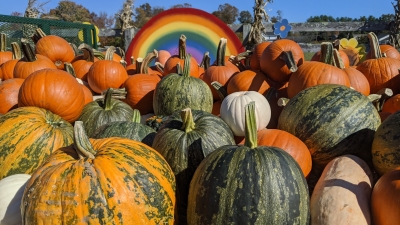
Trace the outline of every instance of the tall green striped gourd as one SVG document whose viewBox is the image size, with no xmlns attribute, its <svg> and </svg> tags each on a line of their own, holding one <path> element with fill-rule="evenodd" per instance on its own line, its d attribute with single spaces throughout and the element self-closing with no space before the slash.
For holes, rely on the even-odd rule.
<svg viewBox="0 0 400 225">
<path fill-rule="evenodd" d="M 294 135 L 304 142 L 310 150 L 313 161 L 313 168 L 318 168 L 322 173 L 322 168 L 334 158 L 346 154 L 353 154 L 361 158 L 371 166 L 371 148 L 373 139 L 375 132 L 380 124 L 380 117 L 376 109 L 367 97 L 357 91 L 342 85 L 332 84 L 321 84 L 303 90 L 293 97 L 283 109 L 278 121 L 278 129 L 286 131 Z"/>
<path fill-rule="evenodd" d="M 189 108 L 176 112 L 165 121 L 160 129 L 157 133 L 152 147 L 162 154 L 172 168 L 177 180 L 178 215 L 179 224 L 186 224 L 187 198 L 189 190 L 189 184 L 196 169 L 200 163 L 206 156 L 219 147 L 225 145 L 231 145 L 235 144 L 233 134 L 229 126 L 219 117 L 207 112 L 200 110 L 192 110 Z"/>
<path fill-rule="evenodd" d="M 188 224 L 204 225 L 215 224 L 249 224 L 256 225 L 309 224 L 310 212 L 308 188 L 305 179 L 299 166 L 291 156 L 280 148 L 265 146 L 257 146 L 257 130 L 255 121 L 254 102 L 250 102 L 246 107 L 246 140 L 245 145 L 226 145 L 215 150 L 204 159 L 196 170 L 190 185 L 188 205 Z"/>
<path fill-rule="evenodd" d="M 31 106 L 29 107 L 19 107 L 8 112 L 0 117 L 0 179 L 13 174 L 32 174 L 52 152 L 61 147 L 67 146 L 73 143 L 73 128 L 71 124 L 48 110 Z"/>
<path fill-rule="evenodd" d="M 187 54 L 185 58 L 183 73 L 173 73 L 166 76 L 157 84 L 153 97 L 153 108 L 156 115 L 162 115 L 166 116 L 171 115 L 176 111 L 188 108 L 195 110 L 201 110 L 211 113 L 213 105 L 213 96 L 210 88 L 204 81 L 199 78 L 194 77 L 189 74 L 190 70 L 190 63 L 191 55 Z"/>
</svg>

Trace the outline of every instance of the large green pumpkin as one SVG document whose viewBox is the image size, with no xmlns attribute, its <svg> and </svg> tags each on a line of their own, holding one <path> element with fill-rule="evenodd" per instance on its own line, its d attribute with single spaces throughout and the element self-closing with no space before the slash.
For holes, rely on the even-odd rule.
<svg viewBox="0 0 400 225">
<path fill-rule="evenodd" d="M 191 65 L 190 62 L 191 56 L 187 53 L 184 63 L 185 63 L 183 73 L 172 73 L 166 76 L 157 84 L 153 97 L 153 108 L 156 115 L 172 115 L 175 111 L 190 108 L 194 110 L 202 110 L 211 113 L 213 105 L 213 96 L 210 88 L 204 81 L 189 74 Z"/>
<path fill-rule="evenodd" d="M 316 86 L 305 89 L 292 98 L 283 109 L 278 121 L 278 129 L 286 131 L 294 135 L 304 142 L 310 150 L 313 161 L 313 168 L 317 167 L 321 170 L 331 160 L 336 157 L 347 154 L 353 154 L 361 158 L 371 165 L 371 147 L 374 135 L 376 130 L 380 124 L 380 117 L 374 105 L 370 102 L 369 98 L 354 90 L 345 86 L 334 84 L 321 84 Z"/>
<path fill-rule="evenodd" d="M 188 204 L 188 224 L 204 225 L 217 224 L 246 224 L 257 225 L 308 224 L 310 216 L 309 197 L 307 184 L 299 166 L 289 154 L 277 147 L 257 146 L 257 129 L 255 123 L 254 102 L 246 106 L 246 145 L 225 145 L 212 152 L 201 162 L 194 175 L 190 185 Z"/>
<path fill-rule="evenodd" d="M 113 98 L 114 92 L 118 97 L 118 92 L 121 90 L 117 90 L 110 88 L 106 92 L 104 97 L 91 102 L 85 105 L 83 110 L 78 120 L 83 122 L 85 130 L 88 136 L 91 136 L 96 129 L 105 124 L 116 121 L 130 121 L 133 117 L 133 109 L 127 104 L 118 99 Z"/>
<path fill-rule="evenodd" d="M 62 147 L 67 146 L 73 143 L 73 128 L 71 124 L 48 110 L 36 107 L 21 107 L 10 111 L 0 117 L 0 179 L 15 174 L 32 174 L 52 152 Z"/>
<path fill-rule="evenodd" d="M 189 184 L 196 169 L 201 162 L 206 156 L 219 147 L 225 145 L 231 145 L 235 144 L 233 133 L 229 127 L 221 118 L 210 113 L 199 110 L 192 110 L 188 108 L 171 115 L 164 123 L 156 135 L 152 147 L 162 154 L 171 167 L 176 177 L 177 182 L 178 214 L 179 224 L 185 224 L 186 220 L 187 202 L 187 198 L 189 190 Z"/>
</svg>

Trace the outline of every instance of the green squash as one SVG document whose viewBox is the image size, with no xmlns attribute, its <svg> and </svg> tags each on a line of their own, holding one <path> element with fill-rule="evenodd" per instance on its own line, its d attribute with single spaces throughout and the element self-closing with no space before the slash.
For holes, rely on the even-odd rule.
<svg viewBox="0 0 400 225">
<path fill-rule="evenodd" d="M 188 203 L 188 224 L 204 225 L 215 224 L 249 224 L 256 225 L 309 224 L 310 212 L 308 188 L 304 177 L 298 163 L 287 153 L 278 147 L 257 146 L 257 130 L 255 121 L 254 102 L 250 102 L 246 107 L 246 140 L 245 145 L 225 145 L 210 153 L 201 163 L 195 172 L 190 185 Z"/>
<path fill-rule="evenodd" d="M 352 154 L 358 156 L 371 165 L 371 148 L 374 135 L 376 130 L 380 124 L 380 117 L 376 109 L 367 97 L 357 91 L 342 85 L 332 84 L 321 84 L 316 86 L 308 88 L 300 92 L 289 101 L 282 111 L 278 121 L 278 129 L 286 131 L 296 136 L 306 144 L 310 151 L 313 161 L 313 170 L 317 169 L 321 172 L 325 165 L 336 157 L 348 154 Z"/>
<path fill-rule="evenodd" d="M 206 156 L 219 147 L 225 145 L 231 145 L 235 144 L 233 133 L 229 127 L 221 118 L 210 113 L 199 110 L 192 110 L 188 108 L 171 115 L 164 123 L 156 135 L 152 147 L 162 154 L 171 167 L 176 177 L 177 183 L 178 212 L 179 224 L 185 224 L 187 207 L 187 198 L 189 190 L 189 185 L 192 177 L 196 169 L 200 163 Z"/>
<path fill-rule="evenodd" d="M 116 121 L 105 124 L 99 127 L 91 136 L 91 138 L 95 138 L 97 139 L 102 138 L 115 137 L 119 137 L 128 138 L 134 140 L 139 141 L 151 147 L 155 136 L 156 135 L 156 131 L 150 127 L 146 125 L 140 123 L 141 116 L 139 110 L 134 109 L 134 115 L 131 121 Z"/>
<path fill-rule="evenodd" d="M 96 129 L 105 124 L 116 121 L 130 121 L 133 117 L 133 109 L 129 105 L 125 103 L 120 100 L 113 98 L 113 94 L 118 95 L 119 90 L 115 90 L 110 87 L 106 92 L 105 97 L 96 100 L 85 105 L 81 114 L 78 120 L 83 122 L 85 130 L 88 136 L 91 136 Z"/>
<path fill-rule="evenodd" d="M 213 105 L 213 96 L 210 88 L 204 81 L 199 78 L 194 77 L 189 74 L 190 68 L 190 63 L 191 55 L 187 53 L 184 63 L 185 63 L 183 73 L 173 73 L 166 76 L 157 84 L 153 97 L 153 108 L 156 115 L 166 115 L 164 116 L 172 115 L 176 111 L 188 108 L 195 110 L 202 110 L 211 113 Z"/>
</svg>

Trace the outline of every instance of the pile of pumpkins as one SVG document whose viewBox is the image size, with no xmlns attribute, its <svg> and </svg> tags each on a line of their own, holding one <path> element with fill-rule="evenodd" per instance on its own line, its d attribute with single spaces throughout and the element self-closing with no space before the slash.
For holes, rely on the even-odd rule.
<svg viewBox="0 0 400 225">
<path fill-rule="evenodd" d="M 111 46 L 106 52 L 100 52 L 83 44 L 77 48 L 58 36 L 44 34 L 39 28 L 33 37 L 34 47 L 26 40 L 11 44 L 12 51 L 6 51 L 6 35 L 1 35 L 0 70 L 0 224 L 272 224 L 399 224 L 400 136 L 400 81 L 400 53 L 393 47 L 379 44 L 375 33 L 369 33 L 371 48 L 366 60 L 351 64 L 346 52 L 329 42 L 323 42 L 312 60 L 306 61 L 301 47 L 294 41 L 286 39 L 260 43 L 251 50 L 235 56 L 226 56 L 227 39 L 220 38 L 215 62 L 210 62 L 209 52 L 198 62 L 186 52 L 186 38 L 184 34 L 177 40 L 179 53 L 172 54 L 164 50 L 155 50 L 136 60 Z"/>
</svg>

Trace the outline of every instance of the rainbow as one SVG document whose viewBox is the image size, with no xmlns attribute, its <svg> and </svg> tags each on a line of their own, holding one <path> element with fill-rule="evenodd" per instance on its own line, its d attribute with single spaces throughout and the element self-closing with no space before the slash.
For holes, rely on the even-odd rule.
<svg viewBox="0 0 400 225">
<path fill-rule="evenodd" d="M 180 36 L 183 34 L 187 37 L 187 53 L 189 53 L 200 63 L 205 52 L 209 52 L 212 64 L 216 57 L 217 49 L 220 38 L 226 38 L 227 42 L 226 55 L 236 55 L 244 50 L 241 41 L 229 27 L 217 17 L 204 11 L 193 8 L 177 8 L 164 11 L 151 19 L 142 27 L 132 40 L 126 52 L 126 61 L 130 62 L 131 55 L 135 58 L 144 57 L 150 52 L 154 50 L 167 50 L 173 55 L 178 54 L 178 45 Z"/>
</svg>

